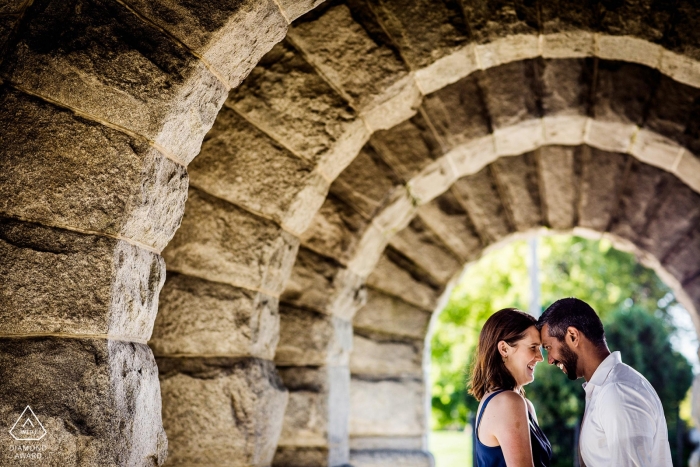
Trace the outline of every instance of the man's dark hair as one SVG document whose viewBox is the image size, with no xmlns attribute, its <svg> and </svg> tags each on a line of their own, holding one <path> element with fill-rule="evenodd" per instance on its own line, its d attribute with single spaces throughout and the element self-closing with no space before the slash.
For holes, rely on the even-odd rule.
<svg viewBox="0 0 700 467">
<path fill-rule="evenodd" d="M 546 323 L 549 327 L 548 333 L 563 343 L 567 329 L 570 325 L 586 336 L 591 342 L 597 346 L 602 346 L 606 345 L 605 334 L 602 322 L 594 310 L 585 302 L 576 298 L 571 297 L 558 300 L 548 307 L 541 316 L 538 321 L 536 327 L 541 330 Z"/>
</svg>

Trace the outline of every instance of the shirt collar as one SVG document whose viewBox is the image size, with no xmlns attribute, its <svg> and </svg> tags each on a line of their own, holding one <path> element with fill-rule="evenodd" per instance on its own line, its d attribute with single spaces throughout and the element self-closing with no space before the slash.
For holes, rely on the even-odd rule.
<svg viewBox="0 0 700 467">
<path fill-rule="evenodd" d="M 620 351 L 613 352 L 601 362 L 589 381 L 583 384 L 583 388 L 588 392 L 587 388 L 593 389 L 593 387 L 602 385 L 615 365 L 622 362 Z"/>
</svg>

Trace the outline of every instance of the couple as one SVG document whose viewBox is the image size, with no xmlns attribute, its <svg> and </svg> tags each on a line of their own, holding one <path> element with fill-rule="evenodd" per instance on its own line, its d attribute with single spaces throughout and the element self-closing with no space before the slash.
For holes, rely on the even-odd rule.
<svg viewBox="0 0 700 467">
<path fill-rule="evenodd" d="M 619 351 L 611 353 L 607 346 L 603 326 L 595 311 L 587 303 L 575 298 L 565 298 L 555 302 L 537 320 L 530 315 L 512 308 L 498 311 L 488 319 L 481 331 L 469 391 L 481 403 L 477 412 L 475 454 L 478 467 L 549 467 L 552 453 L 550 443 L 539 427 L 532 403 L 524 397 L 523 386 L 533 381 L 535 364 L 543 360 L 541 346 L 547 350 L 549 363 L 558 366 L 572 381 L 583 376 L 586 402 L 578 449 L 580 465 L 590 467 L 661 467 L 672 466 L 666 423 L 660 399 L 651 385 L 641 374 L 622 362 Z"/>
</svg>

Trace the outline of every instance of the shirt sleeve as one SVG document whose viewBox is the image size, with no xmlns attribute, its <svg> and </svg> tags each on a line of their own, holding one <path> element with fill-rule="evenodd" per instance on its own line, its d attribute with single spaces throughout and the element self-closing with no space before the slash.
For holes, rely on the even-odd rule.
<svg viewBox="0 0 700 467">
<path fill-rule="evenodd" d="M 614 383 L 605 388 L 598 398 L 601 404 L 598 408 L 600 415 L 599 419 L 605 436 L 611 457 L 611 465 L 618 467 L 659 467 L 652 464 L 653 454 L 653 446 L 656 433 L 656 420 L 659 415 L 652 404 L 648 401 L 646 392 L 624 384 Z"/>
</svg>

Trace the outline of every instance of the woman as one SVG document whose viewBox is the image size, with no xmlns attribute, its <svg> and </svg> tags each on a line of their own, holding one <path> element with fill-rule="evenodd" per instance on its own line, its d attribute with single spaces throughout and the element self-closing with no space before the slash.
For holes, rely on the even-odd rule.
<svg viewBox="0 0 700 467">
<path fill-rule="evenodd" d="M 524 396 L 523 386 L 533 381 L 535 365 L 542 360 L 540 333 L 535 326 L 536 320 L 530 315 L 513 308 L 507 308 L 494 313 L 486 322 L 480 333 L 475 362 L 471 377 L 469 392 L 481 403 L 477 412 L 475 435 L 477 439 L 475 456 L 479 467 L 549 467 L 552 453 L 551 445 L 537 423 L 534 407 Z"/>
</svg>

